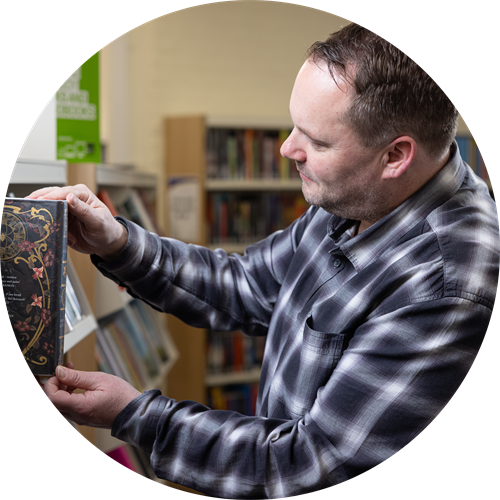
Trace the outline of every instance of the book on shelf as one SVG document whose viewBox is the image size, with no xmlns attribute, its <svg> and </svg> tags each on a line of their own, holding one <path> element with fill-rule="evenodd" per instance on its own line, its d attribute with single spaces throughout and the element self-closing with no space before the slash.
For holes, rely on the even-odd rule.
<svg viewBox="0 0 500 500">
<path fill-rule="evenodd" d="M 265 337 L 256 337 L 246 336 L 239 332 L 217 332 L 209 330 L 207 333 L 207 374 L 212 375 L 224 373 L 236 373 L 244 371 L 248 372 L 260 368 L 262 363 L 266 339 Z"/>
<path fill-rule="evenodd" d="M 258 383 L 252 383 L 250 384 L 231 384 L 222 386 L 208 388 L 208 404 L 210 408 L 217 410 L 225 410 L 234 411 L 244 415 L 251 416 L 255 415 L 256 411 L 256 403 L 258 391 Z"/>
<path fill-rule="evenodd" d="M 165 364 L 169 359 L 169 351 L 160 331 L 160 327 L 153 316 L 155 313 L 143 303 L 136 299 L 118 311 L 100 321 L 97 335 L 96 356 L 101 370 L 119 376 L 141 391 L 151 386 L 151 382 L 160 375 Z"/>
<path fill-rule="evenodd" d="M 119 215 L 118 211 L 113 202 L 109 193 L 106 189 L 101 189 L 97 194 L 98 199 L 104 203 L 114 217 L 118 216 Z"/>
<path fill-rule="evenodd" d="M 289 130 L 232 129 L 228 128 L 208 128 L 207 133 L 206 144 L 207 178 L 232 179 L 287 179 L 299 177 L 296 169 L 291 167 L 291 161 L 281 156 L 280 149 L 290 132 Z"/>
<path fill-rule="evenodd" d="M 278 230 L 285 228 L 304 213 L 309 207 L 301 192 L 266 193 L 246 192 L 208 192 L 207 197 L 207 219 L 209 230 L 209 244 L 234 243 L 251 243 L 259 240 Z"/>
<path fill-rule="evenodd" d="M 128 192 L 126 197 L 118 204 L 114 203 L 107 189 L 100 189 L 96 196 L 107 206 L 113 216 L 121 216 L 128 219 L 144 228 L 150 232 L 162 235 L 162 231 L 159 225 L 154 212 L 153 206 L 144 189 L 134 188 Z"/>
<path fill-rule="evenodd" d="M 8 312 L 12 327 L 23 355 L 33 374 L 43 376 L 53 375 L 57 365 L 63 363 L 64 335 L 66 324 L 67 236 L 67 205 L 66 201 L 36 200 L 21 198 L 7 198 L 3 208 L 0 251 L 3 291 Z"/>
</svg>

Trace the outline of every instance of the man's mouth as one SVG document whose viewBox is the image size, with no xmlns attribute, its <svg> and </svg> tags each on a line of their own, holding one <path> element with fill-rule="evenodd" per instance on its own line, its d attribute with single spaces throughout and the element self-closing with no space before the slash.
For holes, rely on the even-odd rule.
<svg viewBox="0 0 500 500">
<path fill-rule="evenodd" d="M 299 174 L 302 180 L 306 182 L 312 182 L 312 180 L 308 177 L 304 175 L 300 170 L 299 173 Z"/>
<path fill-rule="evenodd" d="M 303 170 L 303 163 L 301 162 L 297 162 L 296 160 L 296 167 L 302 180 L 306 182 L 314 182 L 311 178 L 306 175 L 305 170 L 304 168 Z"/>
</svg>

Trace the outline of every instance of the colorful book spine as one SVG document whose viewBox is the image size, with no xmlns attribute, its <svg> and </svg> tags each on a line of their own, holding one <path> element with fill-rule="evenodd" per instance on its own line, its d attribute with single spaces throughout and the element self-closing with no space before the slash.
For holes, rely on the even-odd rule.
<svg viewBox="0 0 500 500">
<path fill-rule="evenodd" d="M 165 363 L 170 359 L 170 352 L 166 340 L 160 332 L 163 328 L 154 317 L 151 309 L 139 300 L 134 300 L 122 309 L 100 321 L 100 327 L 97 333 L 97 357 L 100 369 L 126 380 L 139 390 L 143 391 L 152 385 L 161 372 Z"/>
<path fill-rule="evenodd" d="M 208 403 L 210 408 L 217 410 L 223 410 L 234 411 L 244 415 L 253 416 L 256 412 L 256 403 L 258 391 L 258 383 L 250 384 L 231 384 L 219 387 L 213 387 L 208 390 Z"/>
<path fill-rule="evenodd" d="M 263 357 L 265 342 L 265 337 L 251 337 L 243 335 L 241 332 L 219 332 L 209 331 L 207 337 L 207 374 L 212 375 L 223 373 L 236 373 L 244 371 L 250 371 L 261 367 Z"/>
<path fill-rule="evenodd" d="M 290 160 L 283 158 L 279 152 L 282 144 L 289 134 L 289 130 L 232 129 L 210 128 L 207 132 L 206 146 L 207 178 L 230 179 L 234 180 L 241 179 L 251 180 L 256 179 L 287 179 L 299 177 L 296 169 L 292 168 Z"/>
<path fill-rule="evenodd" d="M 263 238 L 276 231 L 285 228 L 304 213 L 309 208 L 301 193 L 291 192 L 284 192 L 279 194 L 271 193 L 225 193 L 218 192 L 214 193 L 208 192 L 207 197 L 207 210 L 210 232 L 211 244 L 238 243 L 251 243 Z"/>
</svg>

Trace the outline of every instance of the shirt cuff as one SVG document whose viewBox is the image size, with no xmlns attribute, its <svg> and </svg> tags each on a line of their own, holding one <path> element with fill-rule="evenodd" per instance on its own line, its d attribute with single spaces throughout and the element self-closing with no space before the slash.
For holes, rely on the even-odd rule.
<svg viewBox="0 0 500 500">
<path fill-rule="evenodd" d="M 149 453 L 151 452 L 156 438 L 156 424 L 162 411 L 165 406 L 161 400 L 169 398 L 163 397 L 158 389 L 146 391 L 133 400 L 119 413 L 114 422 L 111 429 L 111 435 L 121 440 L 138 447 Z"/>
<path fill-rule="evenodd" d="M 98 269 L 102 274 L 123 286 L 127 283 L 131 283 L 135 280 L 141 278 L 144 274 L 143 270 L 149 268 L 154 260 L 154 252 L 158 245 L 158 237 L 147 231 L 136 224 L 119 216 L 114 218 L 125 227 L 128 233 L 128 239 L 125 246 L 117 257 L 110 261 L 105 261 L 96 255 L 91 255 L 91 261 Z"/>
</svg>

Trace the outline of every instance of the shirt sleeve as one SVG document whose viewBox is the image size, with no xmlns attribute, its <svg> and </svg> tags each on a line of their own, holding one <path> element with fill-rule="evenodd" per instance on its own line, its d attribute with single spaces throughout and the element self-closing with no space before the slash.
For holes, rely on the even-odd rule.
<svg viewBox="0 0 500 500">
<path fill-rule="evenodd" d="M 216 411 L 191 401 L 174 401 L 155 391 L 145 393 L 128 405 L 116 419 L 112 431 L 113 435 L 151 453 L 151 465 L 158 476 L 213 496 L 232 498 L 279 498 L 311 492 L 352 478 L 385 460 L 405 446 L 432 421 L 456 391 L 471 365 L 487 327 L 492 310 L 482 305 L 464 298 L 446 297 L 402 306 L 370 319 L 356 329 L 337 366 L 323 387 L 319 389 L 311 409 L 298 419 L 282 419 L 244 416 L 230 411 Z"/>
<path fill-rule="evenodd" d="M 122 218 L 116 217 L 127 229 L 129 236 L 127 245 L 116 259 L 106 263 L 96 255 L 90 257 L 100 272 L 126 289 L 131 296 L 139 298 L 157 310 L 172 314 L 191 326 L 202 328 L 209 328 L 219 331 L 232 331 L 239 330 L 249 335 L 265 335 L 282 282 L 304 229 L 312 215 L 308 213 L 284 231 L 278 231 L 259 243 L 250 246 L 243 256 L 237 254 L 229 255 L 222 249 L 212 251 L 207 248 L 157 236 Z"/>
</svg>

